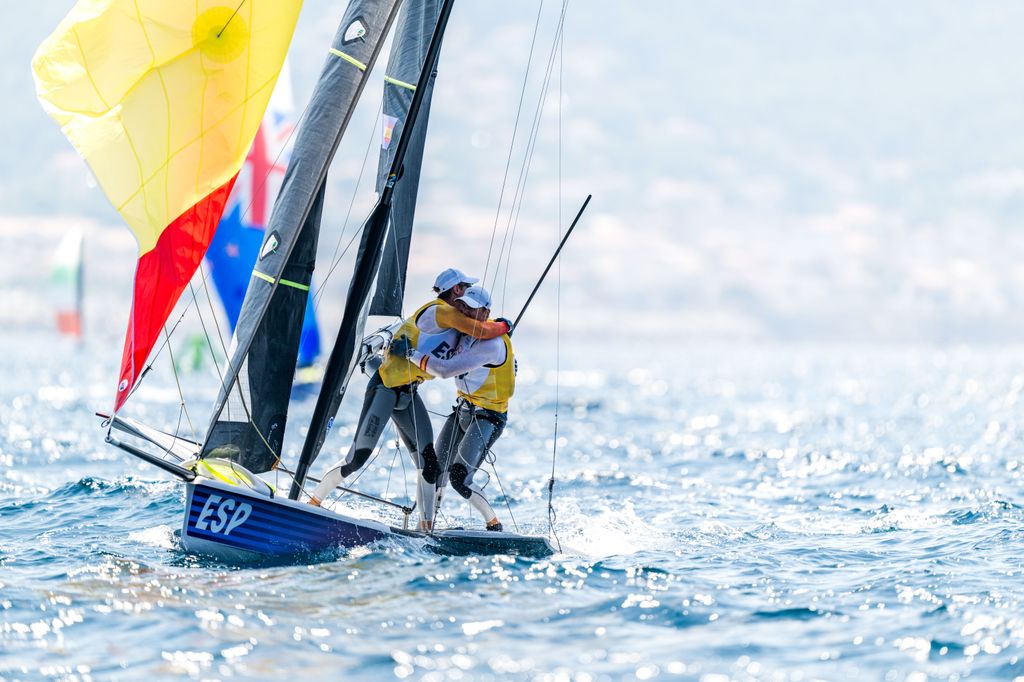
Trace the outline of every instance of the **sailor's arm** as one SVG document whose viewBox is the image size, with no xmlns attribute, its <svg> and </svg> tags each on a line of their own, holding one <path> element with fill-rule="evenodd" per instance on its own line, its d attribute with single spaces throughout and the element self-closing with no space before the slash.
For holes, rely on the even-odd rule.
<svg viewBox="0 0 1024 682">
<path fill-rule="evenodd" d="M 496 338 L 510 331 L 510 327 L 507 322 L 498 320 L 478 321 L 461 314 L 454 307 L 447 305 L 437 305 L 435 315 L 438 326 L 448 329 L 454 329 L 464 334 L 480 339 L 491 339 Z"/>
<path fill-rule="evenodd" d="M 465 350 L 448 359 L 439 358 L 413 350 L 408 359 L 425 371 L 438 378 L 449 378 L 457 376 L 487 364 L 499 364 L 504 361 L 505 347 L 503 342 L 486 342 L 475 343 Z"/>
</svg>

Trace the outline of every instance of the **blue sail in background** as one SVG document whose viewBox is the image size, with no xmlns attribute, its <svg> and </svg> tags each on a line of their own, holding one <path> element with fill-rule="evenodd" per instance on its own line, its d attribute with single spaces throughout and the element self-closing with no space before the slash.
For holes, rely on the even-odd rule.
<svg viewBox="0 0 1024 682">
<path fill-rule="evenodd" d="M 235 328 L 243 301 L 264 236 L 264 231 L 281 184 L 291 151 L 291 134 L 294 128 L 290 79 L 286 65 L 282 71 L 262 123 L 237 180 L 221 220 L 206 255 L 215 287 L 225 310 L 231 333 Z M 314 310 L 314 293 L 311 287 L 307 301 L 298 357 L 298 367 L 306 367 L 314 363 L 320 352 L 320 338 Z"/>
</svg>

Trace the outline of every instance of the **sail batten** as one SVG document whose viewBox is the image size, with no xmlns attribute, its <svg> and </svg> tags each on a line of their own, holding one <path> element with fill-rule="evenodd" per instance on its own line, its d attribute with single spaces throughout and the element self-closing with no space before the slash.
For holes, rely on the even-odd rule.
<svg viewBox="0 0 1024 682">
<path fill-rule="evenodd" d="M 203 448 L 203 455 L 227 453 L 253 472 L 269 471 L 279 460 L 299 345 L 302 317 L 308 302 L 308 289 L 314 268 L 328 168 L 396 13 L 399 0 L 353 0 L 345 11 L 322 71 L 296 135 L 293 152 L 254 268 L 266 277 L 251 278 L 233 339 L 234 350 Z M 244 381 L 244 391 L 237 388 Z"/>
</svg>

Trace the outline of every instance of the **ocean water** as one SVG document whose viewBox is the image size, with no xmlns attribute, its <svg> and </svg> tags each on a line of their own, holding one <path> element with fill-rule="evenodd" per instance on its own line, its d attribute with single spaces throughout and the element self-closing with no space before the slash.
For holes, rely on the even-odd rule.
<svg viewBox="0 0 1024 682">
<path fill-rule="evenodd" d="M 530 532 L 549 533 L 545 486 L 551 467 L 557 403 L 558 437 L 553 529 L 562 551 L 545 560 L 500 556 L 440 557 L 409 541 L 374 544 L 323 563 L 256 568 L 221 566 L 182 553 L 175 532 L 181 521 L 183 488 L 163 475 L 106 445 L 93 411 L 108 406 L 112 392 L 111 346 L 76 349 L 47 335 L 29 333 L 0 339 L 0 676 L 4 679 L 268 679 L 317 675 L 323 679 L 724 680 L 1007 680 L 1024 677 L 1024 503 L 1020 401 L 1024 386 L 1024 351 L 984 349 L 725 348 L 685 351 L 670 364 L 638 358 L 616 368 L 579 360 L 556 376 L 548 359 L 525 363 L 509 429 L 495 447 L 497 474 L 487 488 L 506 523 Z M 135 413 L 154 426 L 204 425 L 215 379 L 203 370 L 187 375 L 189 416 L 182 416 L 173 378 L 154 379 Z M 370 492 L 401 498 L 409 494 L 392 443 L 387 443 L 358 484 Z M 322 471 L 346 444 L 355 407 L 349 407 L 315 471 Z M 479 524 L 461 502 L 445 502 L 450 523 Z M 313 407 L 307 400 L 292 412 L 293 452 L 299 426 Z M 449 397 L 439 385 L 426 395 L 432 409 L 443 413 Z"/>
</svg>

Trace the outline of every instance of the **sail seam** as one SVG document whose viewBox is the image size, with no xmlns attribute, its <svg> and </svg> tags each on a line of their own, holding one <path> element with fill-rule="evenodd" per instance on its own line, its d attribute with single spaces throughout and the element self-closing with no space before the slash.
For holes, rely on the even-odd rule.
<svg viewBox="0 0 1024 682">
<path fill-rule="evenodd" d="M 330 53 L 343 59 L 363 71 L 367 68 L 365 64 L 337 49 L 333 47 L 329 49 Z"/>
<path fill-rule="evenodd" d="M 417 90 L 416 89 L 416 85 L 408 83 L 389 76 L 385 75 L 383 80 L 387 83 L 413 91 Z"/>
</svg>

